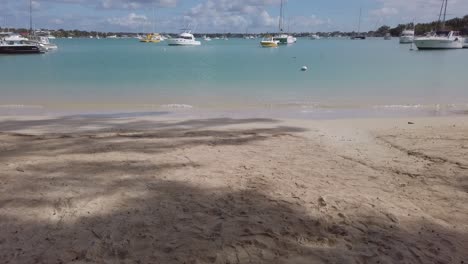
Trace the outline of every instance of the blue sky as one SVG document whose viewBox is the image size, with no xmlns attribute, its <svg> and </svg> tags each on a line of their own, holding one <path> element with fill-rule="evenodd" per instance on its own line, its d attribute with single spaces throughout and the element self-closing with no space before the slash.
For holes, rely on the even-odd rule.
<svg viewBox="0 0 468 264">
<path fill-rule="evenodd" d="M 107 31 L 145 32 L 152 31 L 154 20 L 156 31 L 175 32 L 189 23 L 198 32 L 259 32 L 274 31 L 278 28 L 279 4 L 280 0 L 33 0 L 34 28 L 56 28 Z M 391 26 L 408 21 L 428 21 L 436 19 L 442 0 L 286 0 L 286 30 L 289 24 L 290 31 L 299 32 L 331 31 L 335 30 L 350 31 L 357 29 L 359 10 L 362 7 L 362 30 L 374 30 L 379 25 L 386 24 Z M 3 28 L 5 24 L 15 27 L 28 27 L 29 0 L 0 0 L 0 24 Z M 450 17 L 468 15 L 468 0 L 449 0 L 449 7 Z M 155 10 L 157 19 L 153 19 L 153 6 Z"/>
</svg>

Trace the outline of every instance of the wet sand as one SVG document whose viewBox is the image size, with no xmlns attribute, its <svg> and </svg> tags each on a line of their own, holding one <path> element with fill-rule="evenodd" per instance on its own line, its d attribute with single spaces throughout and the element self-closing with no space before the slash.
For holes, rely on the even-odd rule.
<svg viewBox="0 0 468 264">
<path fill-rule="evenodd" d="M 260 119 L 166 119 L 161 116 L 100 116 L 49 118 L 0 118 L 0 263 L 468 263 L 468 117 L 341 120 L 319 121 Z"/>
</svg>

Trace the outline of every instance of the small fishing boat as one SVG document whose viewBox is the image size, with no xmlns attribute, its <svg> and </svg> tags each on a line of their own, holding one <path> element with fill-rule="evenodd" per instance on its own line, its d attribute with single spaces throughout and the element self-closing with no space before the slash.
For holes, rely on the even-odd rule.
<svg viewBox="0 0 468 264">
<path fill-rule="evenodd" d="M 263 38 L 261 42 L 260 43 L 262 47 L 272 48 L 273 47 L 278 47 L 279 41 L 274 39 L 274 38 L 270 36 L 268 37 Z"/>
</svg>

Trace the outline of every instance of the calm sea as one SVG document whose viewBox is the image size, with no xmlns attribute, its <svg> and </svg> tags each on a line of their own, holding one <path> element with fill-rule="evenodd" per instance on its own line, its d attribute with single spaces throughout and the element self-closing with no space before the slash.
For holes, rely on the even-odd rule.
<svg viewBox="0 0 468 264">
<path fill-rule="evenodd" d="M 164 42 L 157 44 L 140 43 L 134 39 L 57 39 L 59 50 L 41 55 L 11 56 L 0 56 L 0 114 L 32 114 L 143 111 L 255 111 L 265 114 L 309 117 L 353 115 L 435 114 L 446 114 L 462 112 L 468 109 L 468 50 L 434 51 L 410 51 L 410 45 L 400 45 L 397 40 L 370 39 L 362 41 L 342 39 L 327 39 L 319 40 L 299 39 L 297 44 L 271 49 L 259 47 L 259 40 L 230 39 L 204 42 L 198 47 L 169 47 Z M 301 66 L 306 66 L 310 69 L 305 72 L 300 71 Z"/>
</svg>

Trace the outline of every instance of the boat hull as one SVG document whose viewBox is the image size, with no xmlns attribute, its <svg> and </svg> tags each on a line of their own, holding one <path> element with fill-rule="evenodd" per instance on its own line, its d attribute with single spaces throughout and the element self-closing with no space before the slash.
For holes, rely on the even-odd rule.
<svg viewBox="0 0 468 264">
<path fill-rule="evenodd" d="M 278 43 L 274 42 L 261 42 L 261 46 L 267 48 L 271 48 L 278 47 Z"/>
<path fill-rule="evenodd" d="M 33 45 L 26 45 L 22 46 L 0 46 L 0 54 L 38 54 L 43 53 L 46 51 L 45 50 L 40 48 L 40 47 Z"/>
<path fill-rule="evenodd" d="M 448 49 L 459 49 L 463 48 L 463 40 L 461 39 L 456 40 L 442 39 L 416 39 L 415 38 L 414 43 L 419 50 L 427 50 Z"/>
<path fill-rule="evenodd" d="M 182 39 L 168 39 L 167 42 L 169 46 L 200 46 L 201 44 L 201 42 L 199 41 L 193 41 Z"/>
<path fill-rule="evenodd" d="M 468 38 L 465 38 L 463 44 L 463 48 L 468 48 Z"/>
</svg>

